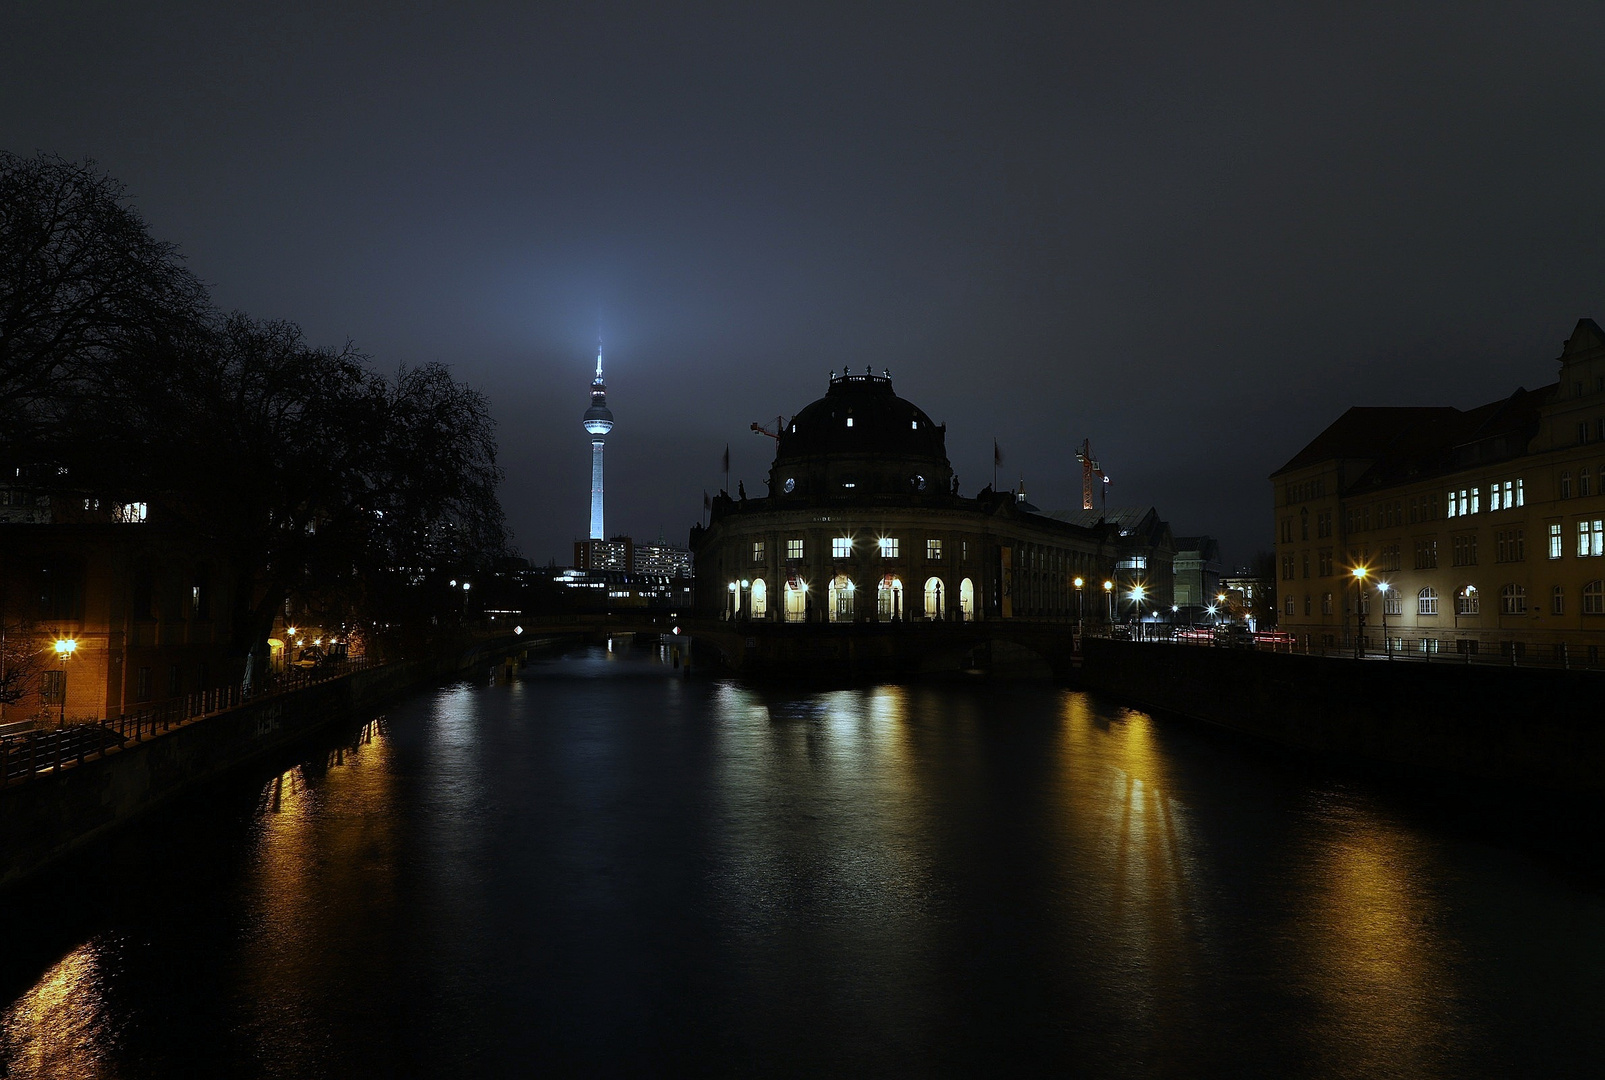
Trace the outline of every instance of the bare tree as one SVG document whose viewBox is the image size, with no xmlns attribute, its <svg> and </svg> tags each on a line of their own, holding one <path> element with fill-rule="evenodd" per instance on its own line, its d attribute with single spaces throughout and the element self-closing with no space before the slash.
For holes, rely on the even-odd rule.
<svg viewBox="0 0 1605 1080">
<path fill-rule="evenodd" d="M 25 622 L 5 619 L 0 621 L 0 705 L 15 704 L 33 690 L 36 678 L 46 665 L 48 657 L 41 647 L 39 636 L 32 626 Z"/>
<path fill-rule="evenodd" d="M 94 373 L 124 360 L 131 350 L 164 339 L 205 314 L 206 291 L 183 265 L 174 245 L 156 241 L 130 207 L 122 184 L 97 172 L 93 163 L 75 164 L 49 154 L 26 158 L 0 151 L 0 452 L 23 464 L 48 452 L 52 426 Z"/>
</svg>

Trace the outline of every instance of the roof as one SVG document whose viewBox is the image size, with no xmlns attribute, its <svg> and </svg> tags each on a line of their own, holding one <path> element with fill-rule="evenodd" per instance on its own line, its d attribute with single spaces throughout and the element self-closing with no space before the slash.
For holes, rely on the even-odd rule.
<svg viewBox="0 0 1605 1080">
<path fill-rule="evenodd" d="M 843 374 L 832 378 L 826 395 L 801 409 L 780 433 L 775 460 L 777 464 L 805 456 L 848 454 L 897 455 L 928 458 L 946 465 L 945 426 L 934 424 L 926 413 L 910 402 L 895 395 L 889 376 Z"/>
<path fill-rule="evenodd" d="M 1466 411 L 1450 407 L 1352 407 L 1270 477 L 1341 459 L 1368 463 L 1354 480 L 1353 486 L 1376 486 L 1417 476 L 1457 470 L 1480 461 L 1504 459 L 1524 453 L 1537 428 L 1540 407 L 1547 402 L 1558 384 L 1551 384 L 1534 391 L 1518 388 L 1509 396 Z"/>
</svg>

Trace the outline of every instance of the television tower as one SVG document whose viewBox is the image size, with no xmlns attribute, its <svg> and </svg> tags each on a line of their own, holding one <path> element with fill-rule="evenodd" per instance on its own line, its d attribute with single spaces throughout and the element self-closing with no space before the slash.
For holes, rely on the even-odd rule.
<svg viewBox="0 0 1605 1080">
<path fill-rule="evenodd" d="M 599 342 L 595 373 L 591 388 L 591 406 L 584 415 L 584 428 L 592 437 L 592 472 L 590 526 L 589 538 L 593 540 L 605 539 L 604 519 L 603 451 L 605 437 L 613 426 L 612 414 L 606 404 L 606 387 L 602 372 L 602 350 Z"/>
</svg>

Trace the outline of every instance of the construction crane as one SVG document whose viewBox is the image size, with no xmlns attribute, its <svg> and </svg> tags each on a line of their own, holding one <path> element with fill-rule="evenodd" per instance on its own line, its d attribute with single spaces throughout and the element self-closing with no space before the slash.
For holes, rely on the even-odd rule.
<svg viewBox="0 0 1605 1080">
<path fill-rule="evenodd" d="M 750 425 L 751 432 L 768 436 L 778 441 L 786 425 L 783 416 L 777 416 L 773 430 L 756 422 Z"/>
<path fill-rule="evenodd" d="M 1083 510 L 1093 509 L 1093 494 L 1094 476 L 1102 481 L 1103 500 L 1105 512 L 1107 508 L 1107 487 L 1111 481 L 1108 475 L 1104 473 L 1094 455 L 1089 440 L 1084 440 L 1082 447 L 1076 449 L 1076 458 L 1082 464 L 1083 476 Z"/>
</svg>

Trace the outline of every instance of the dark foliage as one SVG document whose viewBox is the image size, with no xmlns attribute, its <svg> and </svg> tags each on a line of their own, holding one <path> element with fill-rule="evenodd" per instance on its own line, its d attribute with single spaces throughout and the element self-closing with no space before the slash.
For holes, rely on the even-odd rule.
<svg viewBox="0 0 1605 1080">
<path fill-rule="evenodd" d="M 274 613 L 289 595 L 312 597 L 372 626 L 423 617 L 418 586 L 433 568 L 483 566 L 506 553 L 493 425 L 485 399 L 437 364 L 402 369 L 384 378 L 350 344 L 338 350 L 309 346 L 294 324 L 216 314 L 170 247 L 152 240 L 114 182 L 53 158 L 0 160 L 8 223 L 0 237 L 0 351 L 9 366 L 0 384 L 0 411 L 27 418 L 4 431 L 7 460 L 65 468 L 75 487 L 116 501 L 143 501 L 178 542 L 235 567 L 242 579 L 232 605 L 235 645 L 244 653 L 264 641 Z"/>
</svg>

